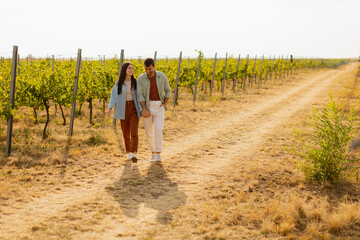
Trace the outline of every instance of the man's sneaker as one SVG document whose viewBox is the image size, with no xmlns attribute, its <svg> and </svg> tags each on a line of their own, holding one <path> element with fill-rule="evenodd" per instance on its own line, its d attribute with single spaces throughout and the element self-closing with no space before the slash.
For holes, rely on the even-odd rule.
<svg viewBox="0 0 360 240">
<path fill-rule="evenodd" d="M 137 156 L 135 152 L 134 154 L 133 152 L 132 157 L 131 159 L 133 163 L 137 163 Z"/>
<path fill-rule="evenodd" d="M 157 161 L 156 160 L 156 154 L 154 153 L 152 153 L 150 161 L 153 162 Z"/>
<path fill-rule="evenodd" d="M 155 161 L 161 162 L 162 161 L 159 153 L 156 153 L 155 156 Z"/>
<path fill-rule="evenodd" d="M 127 160 L 129 160 L 133 158 L 133 153 L 131 152 L 127 154 Z"/>
</svg>

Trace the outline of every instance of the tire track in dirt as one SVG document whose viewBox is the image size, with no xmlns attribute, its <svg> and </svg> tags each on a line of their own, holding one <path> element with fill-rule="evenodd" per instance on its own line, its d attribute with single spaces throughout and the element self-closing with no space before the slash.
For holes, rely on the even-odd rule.
<svg viewBox="0 0 360 240">
<path fill-rule="evenodd" d="M 188 205 L 191 200 L 190 196 L 196 195 L 200 186 L 205 184 L 213 175 L 221 171 L 234 157 L 243 159 L 261 144 L 263 136 L 269 133 L 289 119 L 291 115 L 310 103 L 320 93 L 326 89 L 337 76 L 344 71 L 330 70 L 314 78 L 301 82 L 296 82 L 296 86 L 270 99 L 266 97 L 253 104 L 246 106 L 232 117 L 228 118 L 223 122 L 214 124 L 211 129 L 206 129 L 168 144 L 164 148 L 164 165 L 171 179 L 179 184 L 179 190 L 184 191 L 188 197 Z M 48 194 L 44 197 L 34 200 L 0 217 L 0 236 L 6 233 L 8 237 L 16 236 L 20 233 L 30 231 L 32 226 L 58 214 L 66 208 L 73 205 L 79 204 L 98 195 L 107 194 L 103 186 L 111 185 L 116 180 L 99 175 L 91 186 L 85 185 L 73 188 L 63 188 L 61 192 Z M 146 228 L 146 224 L 142 224 L 142 219 L 146 219 L 146 222 L 156 221 L 155 217 L 145 216 L 156 213 L 140 205 L 138 219 L 127 218 L 126 223 L 137 226 L 144 225 L 142 231 Z M 196 157 L 191 162 L 184 160 L 191 155 L 193 149 L 199 149 L 208 155 Z M 207 146 L 211 141 L 218 144 L 231 143 L 231 145 L 208 151 Z M 114 223 L 113 229 L 102 235 L 111 236 L 119 230 Z M 149 169 L 150 163 L 146 162 L 138 168 Z M 112 176 L 120 176 L 123 169 L 117 169 Z M 241 154 L 233 154 L 240 149 Z M 181 177 L 186 173 L 187 178 Z M 297 101 L 304 98 L 302 102 Z M 265 116 L 263 119 L 258 116 Z"/>
</svg>

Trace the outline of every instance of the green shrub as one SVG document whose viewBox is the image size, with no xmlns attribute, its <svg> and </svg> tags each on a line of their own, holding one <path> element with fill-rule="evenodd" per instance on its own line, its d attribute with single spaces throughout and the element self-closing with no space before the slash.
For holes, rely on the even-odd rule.
<svg viewBox="0 0 360 240">
<path fill-rule="evenodd" d="M 317 109 L 313 109 L 313 115 L 309 122 L 307 123 L 312 129 L 311 133 L 305 134 L 294 131 L 297 138 L 302 144 L 294 151 L 302 158 L 299 162 L 299 168 L 305 175 L 305 177 L 311 180 L 320 181 L 326 180 L 334 183 L 341 177 L 346 177 L 354 170 L 349 163 L 353 160 L 348 157 L 346 153 L 350 142 L 354 134 L 354 126 L 355 116 L 353 112 L 349 115 L 340 110 L 331 96 L 330 97 L 330 103 L 320 111 Z"/>
<path fill-rule="evenodd" d="M 96 146 L 100 145 L 104 143 L 105 143 L 105 142 L 104 138 L 103 140 L 100 134 L 98 133 L 91 132 L 91 135 L 88 141 L 89 145 Z"/>
<path fill-rule="evenodd" d="M 5 128 L 0 126 L 0 135 L 4 134 L 2 133 L 5 132 Z"/>
</svg>

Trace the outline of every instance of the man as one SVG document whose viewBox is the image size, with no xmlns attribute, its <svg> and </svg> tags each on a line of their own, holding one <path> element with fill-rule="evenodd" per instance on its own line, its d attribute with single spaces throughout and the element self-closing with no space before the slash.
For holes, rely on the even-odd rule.
<svg viewBox="0 0 360 240">
<path fill-rule="evenodd" d="M 150 161 L 161 161 L 160 155 L 162 148 L 163 129 L 165 117 L 165 111 L 171 92 L 170 86 L 167 78 L 165 74 L 155 70 L 155 64 L 153 58 L 148 58 L 144 61 L 145 73 L 141 74 L 138 78 L 137 88 L 139 101 L 142 106 L 142 113 L 145 130 L 150 149 L 152 153 Z"/>
</svg>

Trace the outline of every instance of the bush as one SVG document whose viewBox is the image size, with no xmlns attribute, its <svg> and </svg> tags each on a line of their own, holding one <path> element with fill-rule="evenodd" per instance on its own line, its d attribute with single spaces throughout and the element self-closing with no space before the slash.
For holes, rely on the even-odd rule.
<svg viewBox="0 0 360 240">
<path fill-rule="evenodd" d="M 94 146 L 98 146 L 106 142 L 101 136 L 99 133 L 97 133 L 91 132 L 91 135 L 88 141 L 89 145 Z"/>
<path fill-rule="evenodd" d="M 2 135 L 5 130 L 5 128 L 1 127 L 0 128 L 0 137 Z"/>
<path fill-rule="evenodd" d="M 305 175 L 305 177 L 311 180 L 320 181 L 326 180 L 335 183 L 341 176 L 345 177 L 354 170 L 349 164 L 352 160 L 346 154 L 349 144 L 354 134 L 354 128 L 353 124 L 356 118 L 353 111 L 349 116 L 340 110 L 330 95 L 330 102 L 321 112 L 317 109 L 313 109 L 313 115 L 308 124 L 312 129 L 312 132 L 308 134 L 302 134 L 294 130 L 297 139 L 302 143 L 295 151 L 303 160 L 299 161 L 299 168 Z"/>
</svg>

